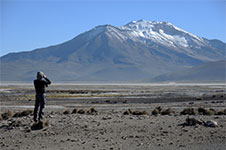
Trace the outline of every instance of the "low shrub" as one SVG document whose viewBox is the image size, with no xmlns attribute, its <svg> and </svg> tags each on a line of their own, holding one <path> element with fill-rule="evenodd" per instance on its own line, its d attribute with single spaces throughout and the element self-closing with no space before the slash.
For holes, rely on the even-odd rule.
<svg viewBox="0 0 226 150">
<path fill-rule="evenodd" d="M 13 116 L 13 112 L 10 110 L 8 110 L 8 111 L 4 113 L 1 115 L 3 120 L 6 120 L 12 117 Z"/>
<path fill-rule="evenodd" d="M 70 114 L 70 112 L 67 108 L 67 110 L 64 110 L 63 114 L 65 115 Z"/>
<path fill-rule="evenodd" d="M 132 114 L 132 110 L 130 109 L 128 109 L 124 111 L 123 114 L 126 115 Z"/>
<path fill-rule="evenodd" d="M 124 111 L 123 114 L 124 115 L 131 115 L 129 114 L 134 115 L 147 115 L 149 114 L 145 111 L 141 111 L 137 110 L 132 111 L 131 109 L 128 109 Z"/>
<path fill-rule="evenodd" d="M 22 117 L 31 115 L 33 112 L 34 111 L 28 109 L 26 110 L 25 110 L 21 112 L 17 112 L 12 116 L 15 117 Z"/>
<path fill-rule="evenodd" d="M 77 113 L 80 114 L 85 114 L 85 110 L 84 109 L 80 109 L 80 111 L 79 109 Z"/>
<path fill-rule="evenodd" d="M 155 108 L 152 112 L 152 115 L 156 115 L 160 114 L 159 110 Z"/>
<path fill-rule="evenodd" d="M 208 109 L 204 115 L 215 115 L 217 113 L 215 109 L 210 108 L 209 111 Z"/>
<path fill-rule="evenodd" d="M 25 110 L 21 112 L 21 116 L 28 116 L 32 114 L 33 112 L 34 111 L 28 109 L 26 110 Z"/>
<path fill-rule="evenodd" d="M 78 111 L 75 107 L 72 112 L 72 114 L 76 114 Z"/>
<path fill-rule="evenodd" d="M 152 112 L 152 115 L 156 115 L 160 114 L 162 110 L 161 106 L 158 106 L 157 108 L 156 106 Z"/>
<path fill-rule="evenodd" d="M 136 111 L 132 111 L 132 115 L 147 115 L 149 114 L 145 111 L 141 111 L 135 110 Z"/>
<path fill-rule="evenodd" d="M 216 110 L 215 110 L 211 108 L 208 110 L 204 108 L 200 107 L 199 109 L 198 107 L 198 111 L 200 115 L 215 115 L 217 113 Z"/>
<path fill-rule="evenodd" d="M 167 109 L 162 111 L 161 114 L 164 115 L 170 115 L 175 114 L 175 111 L 170 108 Z"/>
<path fill-rule="evenodd" d="M 98 114 L 97 109 L 96 111 L 93 107 L 89 109 L 89 111 L 88 109 L 86 113 L 91 115 L 95 115 Z"/>
<path fill-rule="evenodd" d="M 226 115 L 226 109 L 222 110 L 221 110 L 216 113 L 216 115 Z"/>
<path fill-rule="evenodd" d="M 203 115 L 207 113 L 207 110 L 205 108 L 199 107 L 198 109 L 198 113 L 201 115 Z"/>
<path fill-rule="evenodd" d="M 183 111 L 180 112 L 181 115 L 198 115 L 199 113 L 197 109 L 193 108 L 184 108 Z"/>
</svg>

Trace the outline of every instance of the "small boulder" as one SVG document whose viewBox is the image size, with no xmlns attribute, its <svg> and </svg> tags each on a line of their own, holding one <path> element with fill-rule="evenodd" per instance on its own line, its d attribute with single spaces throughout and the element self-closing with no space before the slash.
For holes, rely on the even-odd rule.
<svg viewBox="0 0 226 150">
<path fill-rule="evenodd" d="M 210 120 L 205 122 L 204 121 L 204 125 L 208 127 L 215 127 L 213 128 L 218 127 L 218 123 L 216 121 Z"/>
</svg>

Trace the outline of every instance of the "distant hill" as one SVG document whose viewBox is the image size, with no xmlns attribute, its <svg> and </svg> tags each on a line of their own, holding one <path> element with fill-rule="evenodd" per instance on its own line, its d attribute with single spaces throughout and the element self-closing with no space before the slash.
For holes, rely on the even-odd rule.
<svg viewBox="0 0 226 150">
<path fill-rule="evenodd" d="M 71 40 L 58 45 L 37 49 L 31 51 L 15 53 L 10 53 L 4 56 L 0 57 L 1 81 L 31 81 L 35 76 L 37 71 L 44 71 L 52 80 L 59 81 L 110 81 L 133 80 L 139 80 L 156 76 L 166 73 L 178 71 L 183 69 L 201 64 L 205 62 L 222 60 L 226 60 L 225 51 L 226 44 L 218 40 L 210 40 L 196 36 L 181 29 L 168 22 L 161 22 L 140 20 L 138 21 L 133 21 L 121 27 L 115 27 L 111 25 L 102 25 L 94 28 L 77 36 Z"/>
<path fill-rule="evenodd" d="M 226 61 L 217 61 L 215 62 L 210 62 L 199 65 L 191 68 L 176 72 L 172 73 L 164 74 L 156 77 L 151 80 L 153 82 L 157 82 L 162 81 L 160 82 L 167 81 L 225 81 L 226 83 Z"/>
</svg>

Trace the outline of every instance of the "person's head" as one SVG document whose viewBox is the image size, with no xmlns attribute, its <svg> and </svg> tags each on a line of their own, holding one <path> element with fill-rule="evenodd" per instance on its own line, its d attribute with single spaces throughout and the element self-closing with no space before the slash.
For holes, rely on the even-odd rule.
<svg viewBox="0 0 226 150">
<path fill-rule="evenodd" d="M 43 78 L 44 73 L 42 72 L 37 72 L 37 79 L 40 80 Z"/>
</svg>

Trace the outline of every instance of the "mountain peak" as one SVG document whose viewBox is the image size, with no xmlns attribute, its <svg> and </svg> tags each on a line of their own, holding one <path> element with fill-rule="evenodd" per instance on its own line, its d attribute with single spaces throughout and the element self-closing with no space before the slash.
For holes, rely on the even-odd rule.
<svg viewBox="0 0 226 150">
<path fill-rule="evenodd" d="M 189 45 L 188 43 L 194 42 L 196 43 L 195 46 L 203 46 L 203 39 L 196 36 L 177 27 L 171 23 L 166 21 L 147 21 L 142 19 L 137 21 L 132 21 L 125 25 L 120 27 L 120 29 L 124 30 L 131 31 L 135 38 L 141 38 L 150 39 L 158 43 L 172 47 L 179 46 L 185 47 L 189 47 Z"/>
<path fill-rule="evenodd" d="M 120 27 L 120 28 L 124 29 L 137 30 L 142 30 L 142 31 L 146 30 L 150 31 L 151 30 L 156 30 L 156 31 L 160 29 L 162 29 L 163 30 L 168 28 L 176 30 L 183 32 L 187 32 L 177 27 L 171 23 L 167 21 L 149 21 L 142 19 L 141 19 L 137 21 L 132 21 L 125 25 Z"/>
</svg>

